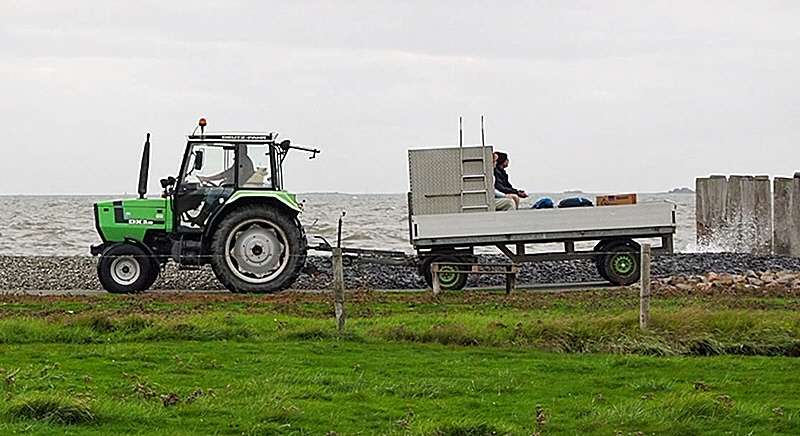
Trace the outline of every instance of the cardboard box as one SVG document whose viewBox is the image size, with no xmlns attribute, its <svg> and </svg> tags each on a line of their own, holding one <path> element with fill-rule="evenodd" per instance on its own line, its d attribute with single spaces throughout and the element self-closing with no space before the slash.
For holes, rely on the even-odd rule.
<svg viewBox="0 0 800 436">
<path fill-rule="evenodd" d="M 637 203 L 637 196 L 634 192 L 634 194 L 628 194 L 606 195 L 596 197 L 596 206 L 617 205 L 629 205 Z"/>
</svg>

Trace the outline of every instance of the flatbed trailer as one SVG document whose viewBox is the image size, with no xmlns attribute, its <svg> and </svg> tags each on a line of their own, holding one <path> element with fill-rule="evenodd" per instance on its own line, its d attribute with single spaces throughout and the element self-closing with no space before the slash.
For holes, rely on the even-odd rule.
<svg viewBox="0 0 800 436">
<path fill-rule="evenodd" d="M 504 211 L 494 211 L 495 204 L 491 146 L 481 145 L 409 150 L 410 191 L 408 196 L 409 206 L 409 240 L 417 254 L 419 271 L 428 284 L 432 285 L 431 263 L 438 263 L 438 276 L 442 289 L 462 289 L 466 284 L 468 272 L 477 269 L 476 247 L 495 247 L 515 263 L 533 262 L 546 260 L 593 259 L 600 276 L 615 285 L 628 285 L 640 280 L 640 239 L 658 240 L 659 244 L 652 247 L 652 254 L 672 254 L 676 224 L 675 205 L 669 202 L 658 202 L 624 205 Z M 531 244 L 560 244 L 561 250 L 529 252 Z M 591 246 L 591 249 L 576 249 L 576 242 L 580 246 Z"/>
</svg>

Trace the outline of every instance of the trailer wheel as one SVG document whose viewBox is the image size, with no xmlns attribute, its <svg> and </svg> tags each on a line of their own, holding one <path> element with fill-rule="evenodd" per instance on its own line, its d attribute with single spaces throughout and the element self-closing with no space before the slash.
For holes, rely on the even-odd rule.
<svg viewBox="0 0 800 436">
<path fill-rule="evenodd" d="M 595 264 L 596 269 L 601 278 L 607 281 L 611 281 L 611 279 L 607 276 L 604 265 L 606 248 L 611 241 L 607 240 L 603 240 L 598 242 L 594 248 L 593 251 L 597 252 L 598 254 L 594 256 L 593 260 Z"/>
<path fill-rule="evenodd" d="M 468 267 L 457 265 L 446 265 L 450 263 L 456 264 L 461 263 L 468 263 L 466 260 L 453 256 L 440 255 L 426 259 L 422 264 L 422 273 L 428 286 L 433 287 L 433 279 L 430 267 L 432 263 L 436 263 L 445 264 L 440 266 L 440 271 L 438 274 L 439 282 L 442 290 L 461 290 L 465 287 L 469 274 L 457 272 L 460 271 L 467 271 Z"/>
<path fill-rule="evenodd" d="M 101 254 L 97 267 L 99 281 L 105 290 L 112 293 L 139 293 L 149 288 L 156 280 L 159 270 L 156 262 L 141 248 L 135 245 L 127 243 L 120 243 L 110 247 Z"/>
<path fill-rule="evenodd" d="M 641 273 L 640 264 L 640 257 L 638 247 L 627 242 L 616 243 L 608 244 L 603 251 L 608 253 L 602 256 L 603 260 L 602 264 L 606 277 L 612 284 L 624 286 L 630 285 L 638 281 Z"/>
<path fill-rule="evenodd" d="M 269 293 L 282 290 L 292 285 L 300 273 L 305 263 L 307 252 L 306 242 L 302 230 L 292 217 L 276 208 L 265 206 L 253 206 L 234 210 L 223 218 L 213 235 L 211 245 L 212 256 L 211 261 L 212 268 L 219 281 L 232 292 L 243 293 Z"/>
</svg>

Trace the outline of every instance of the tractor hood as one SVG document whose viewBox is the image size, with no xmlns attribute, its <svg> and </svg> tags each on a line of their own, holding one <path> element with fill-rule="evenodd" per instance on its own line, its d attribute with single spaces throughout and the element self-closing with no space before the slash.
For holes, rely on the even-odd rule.
<svg viewBox="0 0 800 436">
<path fill-rule="evenodd" d="M 169 200 L 160 198 L 152 199 L 134 199 L 106 201 L 95 203 L 94 210 L 96 227 L 101 238 L 104 242 L 122 242 L 128 239 L 143 240 L 146 231 L 152 229 L 170 231 L 172 226 L 171 211 Z"/>
</svg>

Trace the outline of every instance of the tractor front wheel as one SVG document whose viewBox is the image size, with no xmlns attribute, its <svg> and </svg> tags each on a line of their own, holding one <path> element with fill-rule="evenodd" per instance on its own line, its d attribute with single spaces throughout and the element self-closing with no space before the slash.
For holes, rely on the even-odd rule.
<svg viewBox="0 0 800 436">
<path fill-rule="evenodd" d="M 212 254 L 211 263 L 213 271 L 222 284 L 232 292 L 243 293 L 269 293 L 282 290 L 292 285 L 300 273 L 305 263 L 307 252 L 307 245 L 301 228 L 294 218 L 281 210 L 267 206 L 252 206 L 244 208 L 237 209 L 225 216 L 212 236 L 211 249 Z"/>
<path fill-rule="evenodd" d="M 101 254 L 97 267 L 99 280 L 104 289 L 112 293 L 139 293 L 149 288 L 156 280 L 159 270 L 156 262 L 141 247 L 128 243 L 120 243 L 110 247 Z"/>
</svg>

